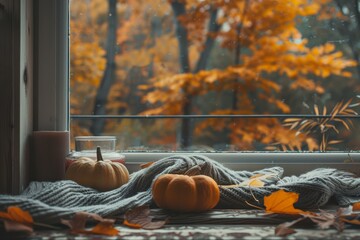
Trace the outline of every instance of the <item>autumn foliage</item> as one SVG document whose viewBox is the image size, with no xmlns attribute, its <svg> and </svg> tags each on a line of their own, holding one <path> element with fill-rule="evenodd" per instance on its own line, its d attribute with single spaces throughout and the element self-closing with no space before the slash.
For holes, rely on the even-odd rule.
<svg viewBox="0 0 360 240">
<path fill-rule="evenodd" d="M 181 114 L 217 114 L 221 115 L 291 113 L 298 112 L 300 108 L 292 106 L 304 96 L 320 96 L 327 93 L 328 82 L 351 80 L 356 63 L 334 44 L 326 41 L 312 42 L 302 35 L 304 21 L 324 21 L 347 18 L 336 9 L 331 0 L 300 1 L 290 0 L 237 0 L 211 0 L 197 1 L 193 0 L 145 1 L 118 1 L 117 7 L 118 17 L 115 78 L 108 95 L 106 110 L 108 114 L 173 115 Z M 149 145 L 175 143 L 180 138 L 177 147 L 186 148 L 200 140 L 210 144 L 222 141 L 228 142 L 235 149 L 256 149 L 255 144 L 263 149 L 277 144 L 283 147 L 278 150 L 318 150 L 322 143 L 314 136 L 285 127 L 280 119 L 224 119 L 209 119 L 192 123 L 186 120 L 166 120 L 151 122 L 140 122 L 127 120 L 106 122 L 104 133 L 118 134 L 127 139 L 144 139 Z M 92 0 L 88 6 L 82 1 L 72 1 L 71 42 L 71 88 L 71 113 L 76 114 L 91 114 L 97 89 L 101 83 L 101 78 L 106 64 L 105 59 L 106 18 L 108 5 L 103 0 Z M 74 121 L 72 128 L 74 135 L 88 135 L 91 123 L 81 123 Z"/>
</svg>

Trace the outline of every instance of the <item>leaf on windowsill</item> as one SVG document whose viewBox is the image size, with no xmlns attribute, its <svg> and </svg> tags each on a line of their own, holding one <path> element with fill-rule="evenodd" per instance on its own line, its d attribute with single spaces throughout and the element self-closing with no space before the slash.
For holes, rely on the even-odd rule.
<svg viewBox="0 0 360 240">
<path fill-rule="evenodd" d="M 69 220 L 61 219 L 61 223 L 68 226 L 70 228 L 70 232 L 74 234 L 94 234 L 98 235 L 117 236 L 119 232 L 114 226 L 115 219 L 106 219 L 96 214 L 83 212 L 77 212 L 73 217 L 73 218 Z M 99 223 L 89 230 L 85 229 L 88 220 L 94 220 L 99 222 Z"/>
<path fill-rule="evenodd" d="M 33 219 L 29 212 L 25 211 L 24 211 L 20 208 L 16 206 L 11 206 L 7 208 L 7 212 L 0 212 L 0 218 L 9 220 L 14 221 L 19 223 L 28 224 L 33 224 Z"/>
<path fill-rule="evenodd" d="M 0 212 L 0 218 L 4 223 L 4 227 L 6 232 L 21 232 L 28 233 L 28 234 L 33 232 L 33 226 L 34 222 L 32 217 L 29 212 L 25 211 L 24 211 L 20 208 L 16 206 L 11 206 L 7 208 L 7 212 Z"/>
<path fill-rule="evenodd" d="M 360 211 L 360 202 L 355 202 L 357 203 L 353 203 L 352 207 L 353 209 L 353 211 Z"/>
<path fill-rule="evenodd" d="M 296 233 L 295 229 L 290 228 L 299 222 L 305 219 L 307 217 L 303 217 L 292 221 L 283 223 L 279 225 L 275 228 L 275 234 L 276 236 L 280 236 L 282 237 L 287 236 L 291 234 Z"/>
<path fill-rule="evenodd" d="M 86 225 L 86 222 L 90 219 L 96 220 L 98 221 L 102 221 L 103 219 L 102 217 L 96 214 L 93 214 L 85 212 L 76 212 L 72 218 L 72 219 L 67 220 L 65 219 L 61 219 L 61 223 L 67 226 L 72 230 L 75 230 L 84 229 Z"/>
<path fill-rule="evenodd" d="M 309 214 L 309 213 L 299 209 L 295 209 L 293 205 L 295 203 L 298 201 L 299 194 L 297 193 L 291 192 L 287 192 L 281 189 L 269 195 L 264 197 L 264 205 L 266 209 L 267 212 L 283 214 Z"/>
<path fill-rule="evenodd" d="M 119 232 L 114 226 L 114 224 L 115 220 L 109 219 L 104 219 L 104 220 L 100 222 L 90 230 L 81 229 L 77 230 L 72 230 L 71 233 L 80 234 L 78 233 L 85 234 L 92 234 L 101 235 L 114 236 L 118 236 Z"/>
<path fill-rule="evenodd" d="M 315 215 L 316 216 L 308 217 L 321 229 L 328 229 L 332 226 L 333 226 L 340 231 L 344 228 L 341 226 L 340 222 L 337 221 L 335 214 L 324 211 L 321 211 L 321 212 Z"/>
<path fill-rule="evenodd" d="M 347 208 L 340 208 L 335 212 L 322 210 L 318 213 L 313 213 L 311 212 L 306 214 L 302 214 L 301 213 L 302 217 L 290 222 L 286 222 L 281 224 L 276 227 L 275 231 L 275 235 L 280 236 L 286 236 L 295 232 L 296 231 L 290 228 L 299 222 L 306 219 L 310 219 L 314 223 L 321 229 L 328 229 L 333 226 L 339 232 L 343 232 L 345 225 L 344 223 L 348 223 L 356 225 L 360 225 L 360 221 L 357 218 L 359 214 L 353 214 L 352 209 L 352 205 Z"/>
<path fill-rule="evenodd" d="M 348 223 L 354 225 L 360 225 L 360 220 L 358 219 L 350 219 L 342 218 L 342 221 L 346 223 Z"/>
<path fill-rule="evenodd" d="M 21 232 L 27 234 L 31 234 L 33 231 L 33 227 L 28 225 L 24 224 L 9 220 L 2 220 L 4 224 L 4 228 L 6 232 Z"/>
<path fill-rule="evenodd" d="M 335 212 L 330 212 L 322 210 L 319 211 L 321 212 L 314 215 L 310 215 L 307 217 L 313 221 L 313 222 L 317 224 L 320 229 L 329 229 L 332 225 L 339 232 L 343 231 L 345 226 L 345 222 L 352 224 L 356 224 L 356 221 L 353 222 L 350 218 L 350 220 L 344 217 L 350 217 L 354 215 L 352 212 L 352 206 L 350 206 L 346 208 L 340 208 Z"/>
<path fill-rule="evenodd" d="M 139 229 L 140 228 L 149 230 L 158 229 L 162 227 L 167 223 L 167 219 L 163 220 L 153 221 L 153 217 L 150 216 L 150 210 L 148 206 L 141 206 L 130 210 L 126 212 L 124 216 L 124 220 L 123 224 L 131 228 L 135 228 Z"/>
</svg>

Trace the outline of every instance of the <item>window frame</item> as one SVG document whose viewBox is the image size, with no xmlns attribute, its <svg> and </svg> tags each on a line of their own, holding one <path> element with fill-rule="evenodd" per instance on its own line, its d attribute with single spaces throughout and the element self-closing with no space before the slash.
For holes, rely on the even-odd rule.
<svg viewBox="0 0 360 240">
<path fill-rule="evenodd" d="M 34 114 L 37 119 L 36 124 L 37 130 L 69 130 L 70 119 L 69 102 L 69 35 L 69 1 L 43 0 L 33 0 L 38 2 L 38 19 L 51 19 L 51 21 L 43 24 L 35 25 L 35 29 L 38 29 L 37 40 L 35 37 L 35 56 L 37 56 L 38 85 L 37 100 L 35 104 L 36 113 Z M 356 152 L 330 152 L 320 153 L 266 152 L 215 152 L 211 153 L 207 152 L 136 152 L 120 151 L 125 157 L 127 166 L 131 172 L 140 169 L 139 165 L 148 162 L 175 155 L 196 155 L 201 154 L 209 157 L 235 170 L 253 170 L 276 166 L 284 167 L 285 175 L 299 174 L 316 168 L 323 167 L 336 168 L 352 172 L 360 176 L 360 153 Z M 43 44 L 41 37 L 55 35 L 48 44 Z M 53 63 L 52 68 L 44 68 L 43 63 Z M 56 41 L 59 36 L 61 40 Z M 50 89 L 49 92 L 43 90 Z"/>
<path fill-rule="evenodd" d="M 69 0 L 34 0 L 34 58 L 35 62 L 34 73 L 35 84 L 34 91 L 34 130 L 51 131 L 69 131 L 69 116 L 70 112 L 69 97 L 70 92 L 69 83 Z"/>
</svg>

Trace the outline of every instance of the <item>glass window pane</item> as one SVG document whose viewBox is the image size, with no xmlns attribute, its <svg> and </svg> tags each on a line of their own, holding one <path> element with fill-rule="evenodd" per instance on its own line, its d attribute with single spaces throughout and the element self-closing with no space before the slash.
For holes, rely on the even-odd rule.
<svg viewBox="0 0 360 240">
<path fill-rule="evenodd" d="M 254 150 L 258 151 L 273 150 L 337 150 L 342 151 L 357 150 L 357 120 L 340 117 L 357 115 L 360 67 L 357 63 L 360 55 L 358 6 L 353 1 L 317 0 L 293 1 L 285 0 L 251 1 L 247 0 L 191 1 L 140 0 L 136 1 L 96 0 L 70 0 L 71 60 L 71 115 L 225 115 L 274 114 L 329 115 L 328 118 L 297 119 L 287 118 L 209 119 L 111 120 L 102 119 L 86 120 L 73 119 L 71 129 L 75 135 L 116 135 L 122 144 L 121 149 L 140 148 L 158 150 L 191 150 L 202 147 L 214 150 Z"/>
</svg>

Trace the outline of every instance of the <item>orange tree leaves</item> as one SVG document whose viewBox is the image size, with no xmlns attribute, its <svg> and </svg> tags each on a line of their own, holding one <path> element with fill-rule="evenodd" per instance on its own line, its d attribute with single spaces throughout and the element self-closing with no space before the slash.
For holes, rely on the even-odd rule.
<svg viewBox="0 0 360 240">
<path fill-rule="evenodd" d="M 246 0 L 234 1 L 216 0 L 198 1 L 194 0 L 180 1 L 186 3 L 186 13 L 178 19 L 188 32 L 188 47 L 190 66 L 192 73 L 180 74 L 179 57 L 174 23 L 170 5 L 160 0 L 147 1 L 143 0 L 131 0 L 118 3 L 119 21 L 117 35 L 116 76 L 108 98 L 107 114 L 182 114 L 185 96 L 196 97 L 203 105 L 198 108 L 194 105 L 192 111 L 197 114 L 215 114 L 222 111 L 237 114 L 256 114 L 259 108 L 267 112 L 288 113 L 292 110 L 288 102 L 282 101 L 281 95 L 285 90 L 324 93 L 325 89 L 322 79 L 327 79 L 331 76 L 350 77 L 351 73 L 345 69 L 354 66 L 355 62 L 347 59 L 331 43 L 310 47 L 308 41 L 301 34 L 298 26 L 303 17 L 317 17 L 322 20 L 340 16 L 330 14 L 329 0 L 310 0 L 306 1 L 284 0 L 252 1 Z M 107 26 L 106 20 L 107 4 L 101 0 L 89 1 L 90 7 L 79 1 L 71 1 L 71 65 L 72 69 L 71 84 L 71 114 L 89 114 L 92 110 L 94 97 L 105 66 L 104 49 Z M 230 142 L 238 148 L 246 145 L 250 150 L 256 141 L 263 144 L 278 143 L 288 149 L 299 149 L 306 145 L 310 151 L 317 146 L 316 140 L 305 136 L 296 136 L 292 142 L 293 133 L 282 129 L 281 123 L 266 119 L 258 127 L 250 121 L 230 121 L 220 119 L 216 121 L 209 120 L 198 125 L 197 136 L 206 137 L 214 131 L 229 132 Z M 205 48 L 206 39 L 215 39 L 215 46 L 209 58 L 211 62 L 203 71 L 195 72 L 196 65 Z M 140 133 L 150 135 L 155 134 L 158 143 L 165 143 L 169 134 L 174 132 L 172 123 L 159 129 L 165 133 L 157 137 L 159 127 L 155 124 Z M 125 129 L 132 131 L 132 135 L 137 135 L 136 126 L 127 123 L 109 122 L 104 130 L 115 134 Z M 216 23 L 227 27 L 214 32 L 208 31 L 211 10 L 219 10 Z M 238 107 L 234 108 L 219 98 L 231 94 L 233 89 L 239 89 L 236 98 Z M 77 135 L 90 134 L 80 124 L 72 124 L 72 129 Z M 207 99 L 215 92 L 219 97 L 217 106 L 208 106 Z M 237 42 L 241 47 L 239 64 L 235 64 L 233 60 Z M 277 128 L 268 135 L 262 133 L 275 127 Z M 141 105 L 140 98 L 146 103 Z"/>
<path fill-rule="evenodd" d="M 313 79 L 315 77 L 324 79 L 332 75 L 350 77 L 351 73 L 344 69 L 355 66 L 355 62 L 344 58 L 342 52 L 336 50 L 334 45 L 329 43 L 313 47 L 308 47 L 308 40 L 303 38 L 296 25 L 300 16 L 314 16 L 326 1 L 276 1 L 271 1 L 218 1 L 214 2 L 206 1 L 187 1 L 187 9 L 193 9 L 181 17 L 181 22 L 189 31 L 189 38 L 193 44 L 198 44 L 204 39 L 194 36 L 199 34 L 209 16 L 204 12 L 198 12 L 205 6 L 221 9 L 225 14 L 217 19 L 219 24 L 227 24 L 229 30 L 212 33 L 223 48 L 234 50 L 236 41 L 240 41 L 241 49 L 246 49 L 246 53 L 241 54 L 241 60 L 239 65 L 228 66 L 223 69 L 204 70 L 196 73 L 177 74 L 173 72 L 167 76 L 159 76 L 153 79 L 147 86 L 148 91 L 143 100 L 153 106 L 144 114 L 182 114 L 182 106 L 186 95 L 196 96 L 200 97 L 214 91 L 220 93 L 230 93 L 234 89 L 238 89 L 237 104 L 236 109 L 226 108 L 204 112 L 200 109 L 199 113 L 208 114 L 217 114 L 222 111 L 230 111 L 234 114 L 252 114 L 258 104 L 264 105 L 268 112 L 273 111 L 287 113 L 291 112 L 291 107 L 279 99 L 279 95 L 286 85 L 290 90 L 300 90 L 321 93 L 325 91 L 320 82 Z M 253 142 L 258 141 L 267 144 L 271 142 L 280 143 L 288 149 L 302 149 L 303 144 L 312 150 L 317 147 L 316 141 L 306 136 L 300 136 L 292 142 L 287 130 L 273 131 L 271 140 L 257 136 L 258 124 L 250 124 L 244 129 L 244 121 L 233 121 L 235 124 L 228 124 L 228 120 L 217 119 L 216 122 L 210 119 L 198 126 L 197 134 L 203 133 L 208 128 L 218 131 L 229 129 L 231 142 L 237 146 L 246 145 L 250 147 Z M 268 119 L 263 122 L 260 127 L 269 129 L 276 125 L 278 130 L 285 128 L 279 123 Z M 241 27 L 241 36 L 235 34 L 240 23 Z M 281 80 L 269 76 L 273 74 L 277 74 Z M 254 103 L 251 98 L 255 98 L 259 101 Z M 200 21 L 195 23 L 194 18 Z"/>
</svg>

